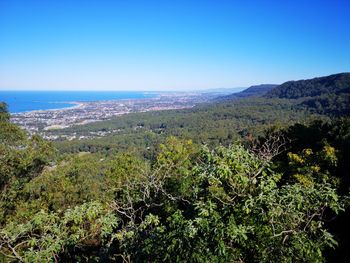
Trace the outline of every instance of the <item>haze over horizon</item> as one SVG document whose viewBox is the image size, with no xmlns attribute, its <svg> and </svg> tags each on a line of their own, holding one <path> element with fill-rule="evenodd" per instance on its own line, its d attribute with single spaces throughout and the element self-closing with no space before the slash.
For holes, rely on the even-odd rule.
<svg viewBox="0 0 350 263">
<path fill-rule="evenodd" d="M 265 83 L 282 83 L 289 80 L 304 79 L 350 71 L 350 2 L 345 0 L 303 1 L 217 1 L 77 1 L 34 1 L 2 0 L 0 4 L 0 84 L 0 90 L 164 90 L 193 90 L 242 87 Z"/>
</svg>

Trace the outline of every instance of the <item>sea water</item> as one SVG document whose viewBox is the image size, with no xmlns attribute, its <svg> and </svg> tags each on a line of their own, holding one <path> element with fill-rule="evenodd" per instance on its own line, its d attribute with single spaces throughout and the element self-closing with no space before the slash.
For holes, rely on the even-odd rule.
<svg viewBox="0 0 350 263">
<path fill-rule="evenodd" d="M 16 113 L 37 110 L 60 109 L 73 106 L 78 102 L 109 100 L 130 99 L 139 99 L 155 97 L 157 94 L 154 92 L 121 91 L 0 91 L 0 102 L 6 102 L 10 113 Z"/>
</svg>

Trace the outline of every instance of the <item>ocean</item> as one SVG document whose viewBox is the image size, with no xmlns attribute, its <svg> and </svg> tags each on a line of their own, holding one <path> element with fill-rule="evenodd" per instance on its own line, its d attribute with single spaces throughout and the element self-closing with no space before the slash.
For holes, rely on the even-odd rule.
<svg viewBox="0 0 350 263">
<path fill-rule="evenodd" d="M 113 91 L 0 91 L 0 102 L 6 102 L 10 113 L 17 113 L 37 110 L 60 109 L 73 106 L 78 102 L 110 100 L 127 99 L 134 99 L 151 98 L 157 96 L 157 93 L 153 92 L 145 92 Z"/>
</svg>

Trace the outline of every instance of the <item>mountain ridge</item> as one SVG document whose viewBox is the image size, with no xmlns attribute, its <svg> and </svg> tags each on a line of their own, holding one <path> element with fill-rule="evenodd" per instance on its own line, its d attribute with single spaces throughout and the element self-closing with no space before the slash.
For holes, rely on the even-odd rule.
<svg viewBox="0 0 350 263">
<path fill-rule="evenodd" d="M 217 98 L 217 100 L 222 101 L 230 100 L 235 99 L 251 97 L 258 97 L 262 96 L 268 92 L 272 89 L 278 86 L 277 84 L 261 84 L 257 85 L 253 85 L 247 88 L 242 91 L 235 93 L 230 94 L 225 96 L 221 96 Z"/>
<path fill-rule="evenodd" d="M 305 97 L 314 97 L 332 93 L 338 94 L 339 93 L 350 93 L 350 73 L 345 72 L 343 73 L 333 74 L 328 76 L 316 77 L 317 78 L 299 80 L 293 81 L 288 81 L 278 86 L 271 90 L 263 96 L 270 98 L 278 98 L 297 99 Z"/>
</svg>

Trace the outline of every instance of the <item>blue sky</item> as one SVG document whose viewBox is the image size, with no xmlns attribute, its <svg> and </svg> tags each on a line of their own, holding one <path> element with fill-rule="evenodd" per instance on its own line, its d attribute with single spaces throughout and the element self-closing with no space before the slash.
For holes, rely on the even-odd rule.
<svg viewBox="0 0 350 263">
<path fill-rule="evenodd" d="M 301 79 L 350 71 L 350 0 L 343 0 L 243 1 L 238 0 L 224 1 L 159 0 L 135 1 L 130 0 L 100 1 L 34 1 L 0 0 L 0 89 L 49 89 L 144 90 L 180 90 L 241 87 L 262 83 L 280 83 L 293 79 Z"/>
</svg>

